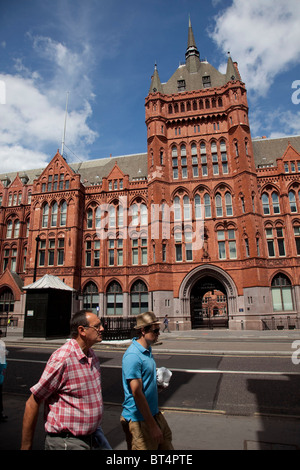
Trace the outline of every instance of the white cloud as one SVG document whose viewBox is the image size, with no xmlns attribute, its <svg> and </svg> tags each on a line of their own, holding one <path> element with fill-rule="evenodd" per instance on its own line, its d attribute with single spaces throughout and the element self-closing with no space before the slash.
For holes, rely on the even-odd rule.
<svg viewBox="0 0 300 470">
<path fill-rule="evenodd" d="M 216 19 L 216 27 L 210 34 L 220 48 L 226 53 L 230 50 L 232 58 L 238 62 L 241 75 L 247 86 L 248 90 L 258 96 L 265 96 L 277 75 L 285 71 L 287 67 L 300 61 L 300 30 L 299 26 L 300 8 L 300 0 L 253 0 L 249 1 L 241 0 L 233 0 L 232 5 L 220 12 Z"/>
<path fill-rule="evenodd" d="M 39 167 L 51 159 L 61 145 L 64 125 L 65 112 L 66 92 L 70 91 L 66 136 L 66 145 L 75 150 L 77 155 L 83 152 L 87 153 L 84 149 L 96 139 L 97 133 L 89 126 L 88 122 L 92 114 L 92 108 L 90 103 L 93 99 L 92 85 L 88 76 L 88 46 L 83 46 L 83 52 L 75 52 L 70 50 L 63 44 L 46 37 L 30 37 L 32 41 L 34 53 L 39 54 L 43 61 L 38 70 L 30 70 L 19 57 L 14 59 L 16 74 L 0 74 L 0 83 L 5 83 L 5 104 L 0 104 L 1 121 L 0 136 L 0 172 Z"/>
<path fill-rule="evenodd" d="M 288 110 L 276 109 L 272 111 L 267 112 L 263 109 L 258 108 L 252 113 L 252 132 L 253 136 L 261 136 L 260 128 L 266 129 L 264 133 L 268 135 L 269 138 L 277 138 L 285 136 L 299 135 L 300 123 L 300 111 L 292 112 L 294 111 Z"/>
<path fill-rule="evenodd" d="M 13 171 L 17 171 L 20 172 L 29 169 L 35 169 L 44 168 L 49 160 L 49 156 L 41 152 L 34 150 L 26 148 L 20 145 L 10 145 L 12 146 L 4 145 L 0 145 L 0 163 L 1 161 L 0 169 L 1 173 L 5 173 Z"/>
</svg>

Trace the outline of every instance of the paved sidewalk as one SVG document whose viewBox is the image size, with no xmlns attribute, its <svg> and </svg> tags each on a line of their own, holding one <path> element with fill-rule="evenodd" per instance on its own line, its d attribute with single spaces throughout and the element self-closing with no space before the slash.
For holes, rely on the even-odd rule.
<svg viewBox="0 0 300 470">
<path fill-rule="evenodd" d="M 224 414 L 192 412 L 166 411 L 165 416 L 173 432 L 173 443 L 175 450 L 187 451 L 192 450 L 300 450 L 300 421 L 292 418 L 283 418 L 260 416 L 232 416 Z M 0 451 L 6 450 L 13 451 L 20 449 L 22 422 L 26 397 L 18 395 L 4 394 L 4 401 L 5 411 L 9 418 L 7 422 L 0 424 Z M 127 450 L 123 432 L 119 423 L 121 407 L 106 405 L 104 409 L 103 429 L 114 451 Z M 35 434 L 33 450 L 44 450 L 43 410 L 41 406 L 40 413 Z"/>
<path fill-rule="evenodd" d="M 161 333 L 159 337 L 159 342 L 155 347 L 156 352 L 192 352 L 214 354 L 239 354 L 244 355 L 248 354 L 259 355 L 263 354 L 282 355 L 291 355 L 300 346 L 293 347 L 294 341 L 300 340 L 300 330 L 293 330 L 255 331 L 247 330 L 235 331 L 223 329 L 203 330 L 173 331 L 170 333 Z M 30 343 L 40 343 L 47 344 L 58 347 L 65 342 L 67 338 L 54 339 L 34 338 L 23 338 L 23 329 L 14 327 L 7 330 L 7 336 L 3 338 L 7 345 L 11 343 L 25 344 Z M 101 344 L 96 346 L 96 348 L 127 348 L 131 340 L 117 341 L 105 341 L 105 338 Z"/>
</svg>

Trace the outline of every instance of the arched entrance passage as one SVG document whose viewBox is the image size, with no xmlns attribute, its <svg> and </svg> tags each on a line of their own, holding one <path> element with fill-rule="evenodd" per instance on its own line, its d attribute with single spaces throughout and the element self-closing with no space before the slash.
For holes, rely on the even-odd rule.
<svg viewBox="0 0 300 470">
<path fill-rule="evenodd" d="M 197 281 L 191 289 L 190 302 L 191 318 L 192 328 L 199 328 L 228 327 L 228 310 L 226 290 L 223 284 L 213 277 L 207 276 Z"/>
<path fill-rule="evenodd" d="M 223 326 L 228 328 L 229 319 L 233 319 L 237 312 L 237 290 L 234 282 L 228 273 L 221 268 L 211 265 L 203 265 L 197 267 L 186 275 L 180 287 L 179 293 L 181 313 L 184 318 L 190 317 L 192 328 L 211 327 Z M 208 317 L 208 306 L 203 304 L 209 304 L 210 316 Z M 206 307 L 207 309 L 203 312 Z"/>
</svg>

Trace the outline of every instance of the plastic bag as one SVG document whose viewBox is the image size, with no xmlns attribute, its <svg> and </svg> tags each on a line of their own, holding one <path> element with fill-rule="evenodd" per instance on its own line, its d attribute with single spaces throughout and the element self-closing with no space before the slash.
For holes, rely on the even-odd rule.
<svg viewBox="0 0 300 470">
<path fill-rule="evenodd" d="M 162 367 L 157 369 L 157 384 L 162 387 L 165 388 L 167 388 L 169 384 L 172 374 L 172 372 L 166 368 L 164 367 Z"/>
</svg>

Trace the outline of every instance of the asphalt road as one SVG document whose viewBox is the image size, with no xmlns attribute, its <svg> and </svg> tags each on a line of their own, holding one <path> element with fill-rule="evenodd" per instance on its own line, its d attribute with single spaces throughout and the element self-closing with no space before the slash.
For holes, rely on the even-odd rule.
<svg viewBox="0 0 300 470">
<path fill-rule="evenodd" d="M 160 407 L 167 409 L 219 411 L 240 416 L 252 415 L 256 413 L 278 415 L 300 416 L 300 371 L 299 366 L 293 364 L 290 357 L 277 357 L 270 355 L 256 357 L 251 355 L 247 356 L 210 354 L 158 353 L 154 351 L 157 367 L 165 366 L 172 371 L 172 377 L 169 388 L 159 394 Z M 37 382 L 53 349 L 48 345 L 24 345 L 19 346 L 9 345 L 8 366 L 5 381 L 5 392 L 20 395 L 28 395 L 30 387 Z M 97 351 L 102 367 L 102 380 L 104 401 L 108 404 L 122 404 L 123 394 L 121 378 L 121 362 L 124 351 L 112 350 L 106 351 Z"/>
</svg>

